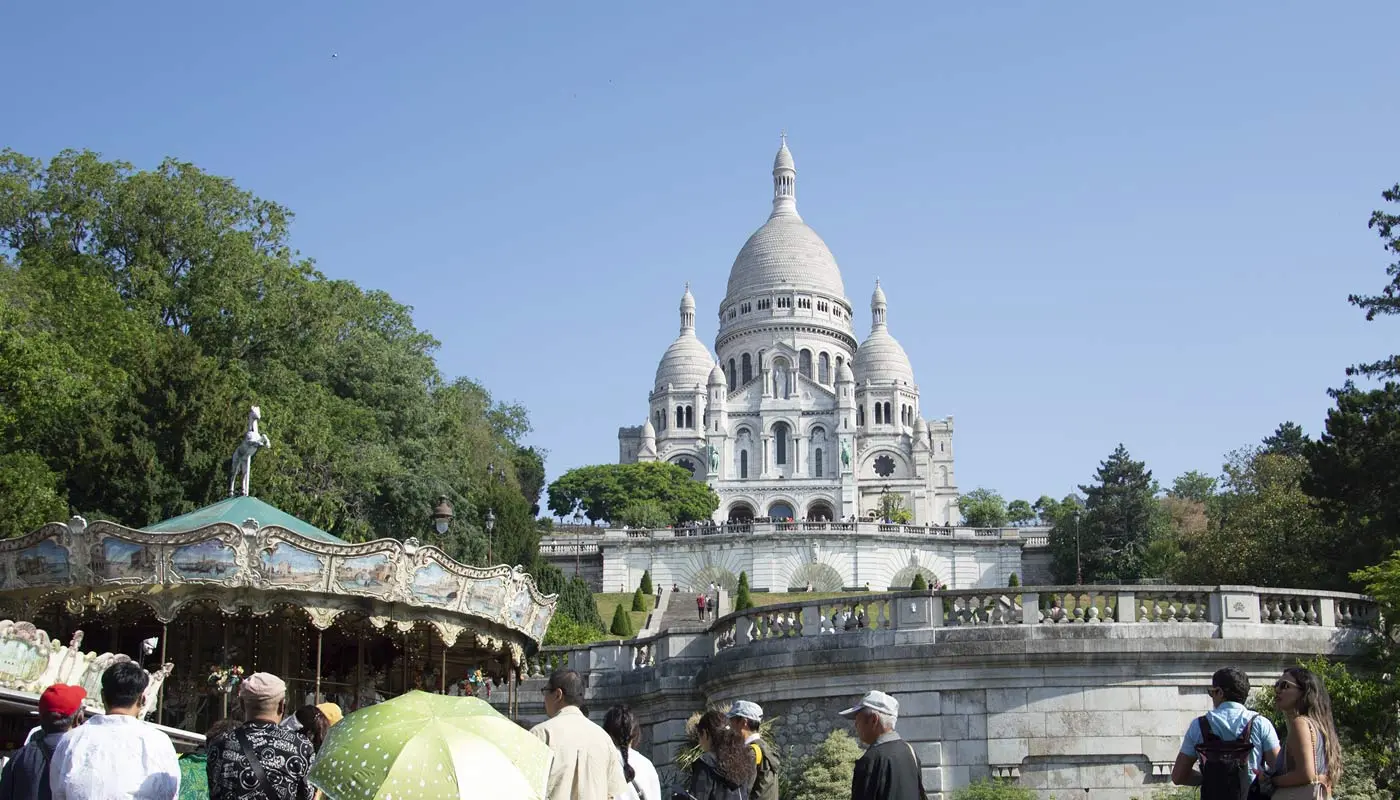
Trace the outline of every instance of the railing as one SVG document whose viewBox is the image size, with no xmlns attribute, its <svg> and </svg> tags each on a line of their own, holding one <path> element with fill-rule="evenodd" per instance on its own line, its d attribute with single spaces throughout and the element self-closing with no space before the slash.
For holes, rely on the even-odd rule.
<svg viewBox="0 0 1400 800">
<path fill-rule="evenodd" d="M 542 543 L 539 547 L 539 553 L 546 555 L 561 555 L 594 554 L 600 552 L 600 546 L 598 542 L 565 543 L 554 542 Z"/>
<path fill-rule="evenodd" d="M 634 671 L 654 666 L 669 652 L 684 658 L 701 658 L 771 640 L 853 635 L 871 631 L 926 630 L 933 636 L 953 635 L 960 628 L 1084 625 L 1181 625 L 1181 637 L 1259 636 L 1259 626 L 1298 626 L 1331 637 L 1330 631 L 1346 631 L 1362 635 L 1379 627 L 1379 609 L 1369 597 L 1345 593 L 1252 587 L 1160 586 L 1115 585 L 1025 587 L 860 594 L 757 607 L 721 617 L 707 631 L 670 634 L 666 631 L 632 640 L 567 647 L 544 647 L 526 660 L 525 678 L 541 678 L 563 665 L 582 671 L 605 670 Z"/>
<path fill-rule="evenodd" d="M 701 523 L 654 529 L 616 529 L 584 528 L 585 533 L 558 535 L 544 535 L 541 540 L 541 548 L 564 545 L 573 546 L 601 543 L 610 538 L 620 538 L 631 541 L 718 536 L 746 536 L 800 532 L 806 533 L 877 534 L 922 537 L 958 538 L 978 540 L 1019 541 L 1028 546 L 1045 546 L 1048 542 L 1048 528 L 1023 526 L 1019 527 L 982 528 L 936 525 L 896 524 L 868 520 L 852 522 L 761 520 L 750 522 L 725 524 Z M 572 554 L 573 551 L 544 551 L 548 553 L 556 552 Z"/>
</svg>

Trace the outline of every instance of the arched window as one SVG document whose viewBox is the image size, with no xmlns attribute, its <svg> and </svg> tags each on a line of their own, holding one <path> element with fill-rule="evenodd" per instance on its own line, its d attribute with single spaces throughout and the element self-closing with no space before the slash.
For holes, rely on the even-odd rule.
<svg viewBox="0 0 1400 800">
<path fill-rule="evenodd" d="M 739 477 L 742 479 L 748 479 L 748 450 L 741 450 L 739 454 Z"/>
<path fill-rule="evenodd" d="M 857 426 L 861 427 L 865 426 L 865 407 L 862 405 L 857 407 Z"/>
<path fill-rule="evenodd" d="M 874 406 L 874 424 L 882 424 L 883 420 L 883 405 L 877 401 Z"/>
<path fill-rule="evenodd" d="M 826 384 L 830 383 L 830 359 L 827 353 L 824 352 L 819 355 L 818 362 L 818 381 L 822 384 Z"/>
<path fill-rule="evenodd" d="M 812 354 L 810 350 L 803 349 L 799 355 L 799 371 L 802 376 L 811 379 L 813 376 L 813 371 Z"/>
<path fill-rule="evenodd" d="M 778 465 L 787 465 L 788 435 L 789 430 L 786 423 L 779 422 L 773 426 L 773 434 L 775 458 L 774 463 Z"/>
<path fill-rule="evenodd" d="M 685 428 L 694 428 L 693 415 L 693 406 L 687 405 L 685 408 Z"/>
<path fill-rule="evenodd" d="M 884 404 L 884 417 L 886 424 L 892 424 L 891 409 L 891 404 L 887 400 Z"/>
<path fill-rule="evenodd" d="M 684 428 L 684 408 L 679 406 L 675 410 L 675 426 L 678 428 Z"/>
<path fill-rule="evenodd" d="M 752 364 L 750 355 L 746 353 L 741 356 L 741 383 L 747 383 L 752 379 L 753 375 Z"/>
<path fill-rule="evenodd" d="M 823 448 L 818 447 L 814 449 L 814 476 L 819 478 L 824 476 Z"/>
<path fill-rule="evenodd" d="M 736 370 L 735 359 L 729 358 L 727 366 L 727 373 L 726 377 L 728 383 L 731 388 L 735 386 Z"/>
<path fill-rule="evenodd" d="M 844 357 L 838 354 L 836 357 L 835 363 L 838 371 L 840 367 L 844 362 Z"/>
</svg>

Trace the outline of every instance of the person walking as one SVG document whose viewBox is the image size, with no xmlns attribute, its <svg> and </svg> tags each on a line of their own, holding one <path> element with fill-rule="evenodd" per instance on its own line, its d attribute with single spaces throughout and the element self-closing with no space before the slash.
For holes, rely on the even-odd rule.
<svg viewBox="0 0 1400 800">
<path fill-rule="evenodd" d="M 693 763 L 687 790 L 695 800 L 749 800 L 756 771 L 753 756 L 740 737 L 730 726 L 724 714 L 712 710 L 703 715 L 697 725 L 699 744 L 704 753 Z"/>
<path fill-rule="evenodd" d="M 696 595 L 696 601 L 699 621 L 704 622 L 706 618 L 706 598 L 705 594 L 701 593 Z"/>
<path fill-rule="evenodd" d="M 83 687 L 56 684 L 46 688 L 39 698 L 38 705 L 41 735 L 32 737 L 0 770 L 0 800 L 49 800 L 52 796 L 50 780 L 50 766 L 52 757 L 59 743 L 66 734 L 84 720 L 83 702 L 87 695 Z"/>
<path fill-rule="evenodd" d="M 1332 713 L 1330 699 L 1322 679 L 1306 668 L 1296 667 L 1285 670 L 1275 684 L 1275 707 L 1285 715 L 1288 722 L 1288 734 L 1273 769 L 1274 774 L 1261 776 L 1261 789 L 1266 796 L 1271 794 L 1274 800 L 1313 800 L 1318 796 L 1329 797 L 1340 780 L 1343 763 Z"/>
<path fill-rule="evenodd" d="M 780 768 L 777 756 L 773 754 L 760 734 L 763 710 L 758 704 L 748 701 L 737 701 L 732 706 L 728 715 L 730 724 L 753 754 L 756 770 L 755 778 L 750 790 L 750 800 L 778 800 Z"/>
<path fill-rule="evenodd" d="M 179 792 L 180 772 L 176 753 L 168 736 L 143 720 L 146 704 L 144 695 L 151 681 L 146 670 L 133 661 L 120 661 L 107 668 L 101 676 L 101 696 L 106 712 L 73 729 L 59 741 L 50 764 L 50 784 L 54 800 L 103 800 L 114 796 L 134 800 L 174 800 Z"/>
<path fill-rule="evenodd" d="M 205 742 L 195 751 L 180 756 L 178 761 L 181 772 L 181 783 L 177 800 L 209 800 L 209 791 L 207 765 L 208 748 L 212 743 L 238 726 L 239 722 L 232 719 L 224 719 L 213 724 L 205 734 Z"/>
<path fill-rule="evenodd" d="M 260 671 L 249 676 L 239 684 L 239 698 L 243 707 L 244 723 L 210 745 L 207 769 L 211 800 L 310 800 L 315 795 L 307 776 L 316 751 L 309 738 L 280 724 L 286 715 L 286 683 L 274 675 Z"/>
<path fill-rule="evenodd" d="M 640 737 L 640 728 L 634 715 L 626 704 L 611 707 L 604 718 L 603 729 L 612 739 L 622 759 L 624 777 L 628 783 L 628 791 L 622 796 L 622 800 L 662 800 L 659 775 L 651 761 L 633 749 Z"/>
<path fill-rule="evenodd" d="M 856 763 L 852 780 L 851 800 L 925 800 L 926 795 L 922 782 L 922 767 L 911 745 L 895 731 L 899 710 L 898 700 L 881 691 L 870 691 L 852 707 L 840 712 L 841 716 L 853 719 L 857 738 L 869 748 Z"/>
<path fill-rule="evenodd" d="M 546 800 L 608 800 L 624 795 L 628 788 L 619 754 L 612 738 L 599 726 L 589 720 L 580 708 L 584 699 L 584 683 L 578 672 L 565 668 L 551 674 L 542 692 L 545 709 L 549 719 L 533 727 L 530 732 L 548 745 L 554 756 L 548 779 Z"/>
<path fill-rule="evenodd" d="M 1263 765 L 1274 763 L 1278 758 L 1280 747 L 1276 731 L 1269 719 L 1244 707 L 1250 692 L 1249 677 L 1237 668 L 1223 668 L 1214 673 L 1207 692 L 1213 703 L 1213 709 L 1192 722 L 1187 729 L 1171 773 L 1172 783 L 1181 786 L 1206 786 L 1203 795 L 1207 797 L 1233 797 L 1242 800 L 1249 795 L 1253 776 L 1260 775 Z M 1233 777 L 1211 767 L 1205 778 L 1196 765 L 1202 760 L 1202 749 L 1208 754 L 1221 749 L 1220 743 L 1247 740 L 1249 746 L 1243 762 Z M 1220 763 L 1231 760 L 1226 753 Z"/>
</svg>

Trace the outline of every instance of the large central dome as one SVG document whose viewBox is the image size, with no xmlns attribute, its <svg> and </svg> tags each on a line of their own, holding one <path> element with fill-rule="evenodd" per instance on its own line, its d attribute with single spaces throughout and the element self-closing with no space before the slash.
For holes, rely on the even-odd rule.
<svg viewBox="0 0 1400 800">
<path fill-rule="evenodd" d="M 844 300 L 844 288 L 838 266 L 830 250 L 818 234 L 802 220 L 796 209 L 795 192 L 795 169 L 791 154 L 784 140 L 775 160 L 773 211 L 768 221 L 747 240 L 734 262 L 729 276 L 725 306 L 733 301 L 782 289 L 814 293 Z"/>
</svg>

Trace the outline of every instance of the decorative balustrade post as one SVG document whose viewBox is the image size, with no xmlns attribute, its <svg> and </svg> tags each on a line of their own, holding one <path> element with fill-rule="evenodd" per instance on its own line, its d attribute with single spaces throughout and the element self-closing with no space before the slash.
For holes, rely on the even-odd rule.
<svg viewBox="0 0 1400 800">
<path fill-rule="evenodd" d="M 1040 594 L 1037 592 L 1021 592 L 1021 599 L 1022 615 L 1021 624 L 1028 625 L 1040 624 Z"/>
<path fill-rule="evenodd" d="M 814 603 L 803 606 L 801 610 L 801 633 L 804 638 L 821 635 L 822 621 L 822 616 L 819 603 Z"/>
<path fill-rule="evenodd" d="M 1244 626 L 1253 626 L 1261 623 L 1261 597 L 1258 591 L 1250 587 L 1222 586 L 1209 595 L 1209 620 L 1220 625 L 1222 639 L 1234 635 L 1247 635 L 1245 630 L 1236 630 Z"/>
<path fill-rule="evenodd" d="M 1138 609 L 1135 592 L 1119 592 L 1117 595 L 1117 601 L 1115 610 L 1116 614 L 1116 622 L 1137 622 Z"/>
<path fill-rule="evenodd" d="M 756 638 L 754 634 L 756 626 L 753 618 L 746 613 L 736 619 L 734 625 L 734 642 L 735 646 L 744 646 L 753 642 Z"/>
<path fill-rule="evenodd" d="M 1318 613 L 1319 617 L 1318 624 L 1323 627 L 1330 628 L 1337 628 L 1336 603 L 1335 598 L 1329 597 L 1321 597 L 1319 600 Z"/>
<path fill-rule="evenodd" d="M 944 604 L 944 597 L 940 594 L 936 594 L 931 597 L 930 605 L 931 609 L 930 613 L 931 617 L 930 623 L 932 627 L 943 627 L 945 613 Z"/>
</svg>

